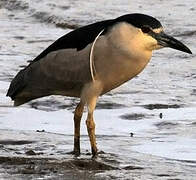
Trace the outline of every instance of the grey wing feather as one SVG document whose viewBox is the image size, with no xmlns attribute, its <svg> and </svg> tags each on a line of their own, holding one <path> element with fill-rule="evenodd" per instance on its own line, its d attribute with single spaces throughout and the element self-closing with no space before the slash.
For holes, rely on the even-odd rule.
<svg viewBox="0 0 196 180">
<path fill-rule="evenodd" d="M 20 71 L 12 81 L 8 90 L 7 95 L 8 96 L 9 96 L 13 99 L 15 99 L 15 96 L 19 93 L 27 86 L 28 77 L 27 75 L 30 69 L 35 66 L 35 64 L 43 59 L 48 55 L 53 52 L 61 50 L 68 50 L 73 49 L 76 51 L 80 52 L 86 49 L 89 44 L 92 43 L 98 34 L 102 29 L 106 29 L 114 23 L 113 20 L 105 20 L 107 21 L 103 21 L 88 25 L 75 30 L 63 36 L 56 41 L 47 48 L 30 63 L 27 67 Z M 83 75 L 84 71 L 80 74 L 79 78 L 85 79 L 86 78 L 88 79 L 86 75 Z M 70 75 L 70 70 L 66 73 L 68 74 L 67 79 Z M 80 65 L 81 65 L 79 61 L 75 63 Z M 86 71 L 90 70 L 87 67 L 85 71 Z M 71 65 L 71 60 L 69 62 Z M 72 73 L 74 79 L 75 72 L 74 76 Z"/>
<path fill-rule="evenodd" d="M 63 49 L 56 51 L 51 52 L 39 61 L 34 62 L 24 69 L 20 71 L 17 75 L 13 80 L 11 84 L 7 95 L 13 99 L 21 97 L 25 97 L 29 100 L 53 94 L 59 94 L 71 96 L 80 96 L 80 92 L 84 84 L 92 80 L 89 66 L 89 55 L 90 45 L 84 49 L 78 52 L 76 49 Z"/>
</svg>

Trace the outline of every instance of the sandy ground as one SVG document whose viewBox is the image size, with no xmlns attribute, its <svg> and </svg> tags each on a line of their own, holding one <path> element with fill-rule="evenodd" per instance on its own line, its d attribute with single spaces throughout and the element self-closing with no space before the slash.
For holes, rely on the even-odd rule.
<svg viewBox="0 0 196 180">
<path fill-rule="evenodd" d="M 1 130 L 0 137 L 0 178 L 3 179 L 58 179 L 75 180 L 82 179 L 86 180 L 101 179 L 144 179 L 168 179 L 172 180 L 194 179 L 196 175 L 196 161 L 191 161 L 175 160 L 166 158 L 162 158 L 155 156 L 136 152 L 130 149 L 128 157 L 123 155 L 124 149 L 122 145 L 122 151 L 117 154 L 111 149 L 107 151 L 100 151 L 98 159 L 91 159 L 91 155 L 87 148 L 82 148 L 82 153 L 80 157 L 76 158 L 70 153 L 73 137 L 68 135 L 57 134 L 39 131 L 21 131 Z M 123 145 L 122 138 L 125 142 L 129 141 L 134 144 L 134 137 L 102 136 L 98 136 L 98 143 L 101 149 L 107 149 L 108 144 L 114 143 L 115 140 L 117 144 L 121 142 Z M 82 136 L 82 143 L 88 143 L 88 136 Z M 8 138 L 4 138 L 6 134 Z"/>
</svg>

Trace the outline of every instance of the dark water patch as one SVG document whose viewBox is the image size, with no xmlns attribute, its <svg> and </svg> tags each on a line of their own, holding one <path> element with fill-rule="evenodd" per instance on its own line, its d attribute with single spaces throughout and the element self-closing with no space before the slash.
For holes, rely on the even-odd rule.
<svg viewBox="0 0 196 180">
<path fill-rule="evenodd" d="M 160 132 L 156 134 L 164 136 L 170 136 L 177 135 L 177 133 L 173 132 Z M 156 137 L 152 138 L 155 139 L 156 139 Z M 159 138 L 158 136 L 157 138 Z"/>
<path fill-rule="evenodd" d="M 30 44 L 35 43 L 40 43 L 47 42 L 45 43 L 49 42 L 53 42 L 55 40 L 49 40 L 51 39 L 47 40 L 29 40 L 26 42 Z"/>
<path fill-rule="evenodd" d="M 75 161 L 70 161 L 70 163 L 78 168 L 78 169 L 83 170 L 87 169 L 90 170 L 114 170 L 119 168 L 115 167 L 114 167 L 110 165 L 106 164 L 105 163 L 94 160 L 73 160 Z"/>
<path fill-rule="evenodd" d="M 164 140 L 160 140 L 154 139 L 156 140 L 152 139 L 152 142 L 165 142 Z"/>
<path fill-rule="evenodd" d="M 193 89 L 190 95 L 196 96 L 196 89 Z"/>
<path fill-rule="evenodd" d="M 194 78 L 195 80 L 196 76 L 196 73 L 191 73 L 187 75 L 186 74 L 185 78 Z M 194 88 L 194 90 L 195 90 L 195 89 Z"/>
<path fill-rule="evenodd" d="M 111 165 L 119 166 L 120 164 L 120 162 L 116 160 L 117 158 L 116 156 L 116 159 L 114 155 L 112 160 L 111 158 L 110 160 L 107 156 L 107 158 L 102 158 L 104 157 L 100 158 L 106 163 L 113 164 Z M 108 154 L 106 155 L 108 156 Z"/>
<path fill-rule="evenodd" d="M 155 176 L 162 177 L 170 177 L 170 175 L 168 174 L 158 174 Z"/>
<path fill-rule="evenodd" d="M 170 129 L 175 127 L 178 126 L 178 123 L 175 123 L 164 121 L 161 122 L 153 124 L 158 127 L 160 129 Z"/>
<path fill-rule="evenodd" d="M 66 10 L 70 9 L 70 6 L 64 6 L 60 5 L 62 6 L 57 6 L 61 9 Z"/>
<path fill-rule="evenodd" d="M 76 29 L 80 27 L 81 26 L 77 24 L 73 24 L 70 22 L 57 22 L 55 23 L 56 27 L 57 27 L 65 29 Z"/>
<path fill-rule="evenodd" d="M 144 114 L 140 114 L 135 113 L 131 114 L 125 114 L 120 116 L 120 118 L 127 120 L 141 120 L 147 117 L 149 115 Z"/>
<path fill-rule="evenodd" d="M 73 100 L 74 101 L 72 101 L 67 104 L 66 105 L 66 100 L 65 103 L 59 101 L 57 100 L 49 99 L 47 100 L 40 100 L 27 103 L 30 105 L 31 109 L 32 108 L 45 111 L 56 111 L 62 109 L 66 109 L 71 110 L 75 109 L 75 108 L 77 104 L 77 102 Z"/>
<path fill-rule="evenodd" d="M 36 154 L 33 150 L 29 150 L 24 153 L 27 155 L 36 155 Z"/>
<path fill-rule="evenodd" d="M 126 107 L 124 104 L 117 103 L 113 103 L 112 101 L 112 103 L 108 102 L 105 102 L 101 103 L 103 102 L 98 102 L 96 106 L 96 109 L 118 109 Z"/>
<path fill-rule="evenodd" d="M 140 91 L 119 91 L 121 92 L 117 92 L 117 94 L 137 94 L 142 92 Z"/>
<path fill-rule="evenodd" d="M 191 58 L 192 56 L 192 58 L 196 56 L 195 54 L 190 55 L 188 54 L 176 54 L 176 57 L 182 59 L 187 59 L 187 60 Z"/>
<path fill-rule="evenodd" d="M 0 144 L 5 145 L 20 145 L 31 144 L 35 142 L 36 141 L 22 140 L 2 140 L 1 139 Z"/>
<path fill-rule="evenodd" d="M 47 23 L 45 22 L 50 23 L 51 23 L 55 21 L 57 18 L 56 16 L 52 15 L 50 15 L 50 14 L 46 12 L 38 11 L 39 12 L 34 12 L 32 16 L 33 17 L 41 22 L 45 23 L 43 22 Z"/>
<path fill-rule="evenodd" d="M 16 15 L 14 14 L 8 14 L 9 19 L 10 18 L 12 18 Z M 1 7 L 0 6 L 0 8 L 1 8 Z"/>
<path fill-rule="evenodd" d="M 103 135 L 100 134 L 96 135 L 96 137 L 101 139 L 105 139 L 110 138 L 108 139 L 113 138 L 124 138 L 128 136 L 124 135 Z M 87 137 L 89 135 L 82 135 L 83 137 Z"/>
<path fill-rule="evenodd" d="M 143 167 L 135 166 L 127 166 L 122 169 L 127 170 L 143 170 L 144 168 Z"/>
<path fill-rule="evenodd" d="M 196 30 L 192 30 L 194 31 L 186 31 L 182 33 L 179 33 L 174 36 L 178 37 L 189 37 L 196 36 Z"/>
<path fill-rule="evenodd" d="M 29 8 L 29 7 L 28 3 L 22 2 L 23 1 L 12 0 L 6 1 L 8 0 L 1 0 L 1 6 L 11 11 L 16 10 L 22 10 L 23 11 Z"/>
<path fill-rule="evenodd" d="M 196 126 L 196 121 L 195 121 L 190 124 Z"/>
<path fill-rule="evenodd" d="M 8 157 L 0 156 L 0 164 L 4 163 L 9 164 L 13 164 L 18 165 L 25 164 L 30 162 L 30 159 L 22 157 Z"/>
<path fill-rule="evenodd" d="M 6 82 L 11 82 L 12 78 L 13 80 L 13 75 L 3 76 L 0 75 L 0 80 Z M 6 73 L 1 73 L 4 74 Z"/>
<path fill-rule="evenodd" d="M 179 7 L 185 7 L 185 4 L 177 4 L 174 6 Z"/>
<path fill-rule="evenodd" d="M 54 15 L 52 15 L 46 12 L 43 12 L 39 11 L 41 12 L 36 12 L 31 16 L 34 18 L 38 20 L 43 23 L 46 23 L 53 24 L 57 27 L 59 27 L 65 29 L 75 29 L 80 27 L 80 25 L 76 23 L 69 21 L 69 22 L 62 18 Z"/>
<path fill-rule="evenodd" d="M 51 3 L 47 3 L 48 6 L 53 8 L 57 6 L 56 4 L 49 2 Z"/>
<path fill-rule="evenodd" d="M 196 160 L 176 160 L 176 161 L 188 163 L 196 165 Z"/>
<path fill-rule="evenodd" d="M 27 67 L 27 65 L 20 65 L 19 68 L 23 68 L 22 69 Z"/>
<path fill-rule="evenodd" d="M 184 107 L 182 105 L 174 104 L 147 104 L 145 105 L 141 105 L 146 109 L 152 110 L 157 109 L 163 109 L 176 108 L 174 109 L 179 108 Z"/>
<path fill-rule="evenodd" d="M 13 38 L 18 40 L 22 40 L 26 38 L 23 36 L 14 36 Z"/>
<path fill-rule="evenodd" d="M 29 156 L 42 155 L 45 153 L 41 152 L 36 152 L 32 150 L 29 150 L 24 153 Z"/>
<path fill-rule="evenodd" d="M 0 56 L 17 56 L 18 54 L 7 52 L 5 53 L 0 53 Z M 3 60 L 2 58 L 1 60 Z"/>
</svg>

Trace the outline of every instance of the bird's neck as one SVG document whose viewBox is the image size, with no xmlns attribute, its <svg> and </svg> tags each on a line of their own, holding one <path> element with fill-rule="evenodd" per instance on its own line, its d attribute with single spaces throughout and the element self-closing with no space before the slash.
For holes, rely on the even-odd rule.
<svg viewBox="0 0 196 180">
<path fill-rule="evenodd" d="M 140 30 L 134 27 L 127 23 L 122 22 L 115 26 L 110 30 L 110 32 L 107 37 L 108 41 L 108 44 L 114 48 L 118 52 L 129 58 L 139 60 L 143 60 L 144 62 L 146 58 L 148 60 L 151 58 L 152 54 L 152 49 L 148 48 L 144 40 L 144 38 L 141 34 Z M 144 64 L 146 63 L 145 61 Z"/>
</svg>

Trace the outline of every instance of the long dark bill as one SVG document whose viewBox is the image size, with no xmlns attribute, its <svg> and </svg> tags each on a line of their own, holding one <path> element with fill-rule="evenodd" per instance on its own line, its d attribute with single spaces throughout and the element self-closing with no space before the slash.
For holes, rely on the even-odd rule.
<svg viewBox="0 0 196 180">
<path fill-rule="evenodd" d="M 181 51 L 191 54 L 192 54 L 191 50 L 181 42 L 171 36 L 168 35 L 163 32 L 162 32 L 158 34 L 157 33 L 153 35 L 161 46 L 168 47 Z"/>
</svg>

